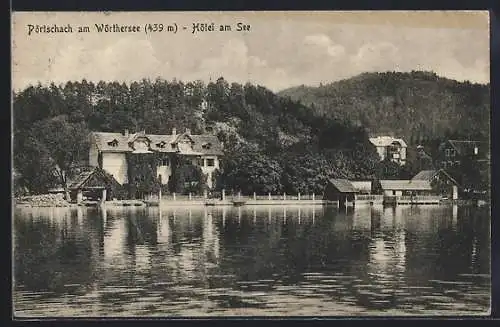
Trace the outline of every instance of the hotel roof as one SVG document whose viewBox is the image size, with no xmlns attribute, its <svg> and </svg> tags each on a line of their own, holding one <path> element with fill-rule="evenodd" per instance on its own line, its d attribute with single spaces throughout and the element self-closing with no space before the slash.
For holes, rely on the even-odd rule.
<svg viewBox="0 0 500 327">
<path fill-rule="evenodd" d="M 148 150 L 153 152 L 174 153 L 197 155 L 222 155 L 222 145 L 216 136 L 208 134 L 196 135 L 187 133 L 159 135 L 157 134 L 146 134 L 142 132 L 126 135 L 121 133 L 99 132 L 91 132 L 91 142 L 95 143 L 98 149 L 103 152 L 133 152 L 132 142 L 139 139 L 145 139 L 149 146 Z M 184 139 L 188 139 L 191 146 L 178 142 Z"/>
</svg>

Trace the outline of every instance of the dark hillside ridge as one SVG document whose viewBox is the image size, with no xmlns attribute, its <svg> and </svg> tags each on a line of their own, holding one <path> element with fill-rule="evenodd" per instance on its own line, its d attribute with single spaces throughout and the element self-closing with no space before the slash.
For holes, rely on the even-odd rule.
<svg viewBox="0 0 500 327">
<path fill-rule="evenodd" d="M 317 87 L 303 86 L 294 87 L 281 91 L 279 95 L 298 101 L 307 106 L 317 115 L 351 121 L 354 125 L 364 126 L 370 135 L 393 135 L 404 138 L 411 146 L 437 139 L 451 138 L 458 139 L 473 139 L 489 141 L 490 111 L 490 86 L 457 81 L 441 77 L 431 72 L 414 71 L 409 73 L 394 72 L 374 73 L 364 73 L 357 76 Z"/>
</svg>

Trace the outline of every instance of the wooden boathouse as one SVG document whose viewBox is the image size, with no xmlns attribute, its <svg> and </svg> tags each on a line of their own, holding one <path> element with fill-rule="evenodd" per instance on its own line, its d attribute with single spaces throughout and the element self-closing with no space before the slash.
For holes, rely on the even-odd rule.
<svg viewBox="0 0 500 327">
<path fill-rule="evenodd" d="M 383 192 L 383 203 L 387 205 L 410 204 L 440 204 L 441 196 L 435 194 L 429 180 L 380 180 L 380 185 Z"/>
<path fill-rule="evenodd" d="M 418 181 L 420 180 L 429 181 L 436 195 L 441 195 L 442 197 L 446 197 L 451 200 L 458 200 L 458 193 L 459 185 L 457 181 L 449 174 L 443 169 L 437 170 L 425 170 L 421 171 L 412 178 L 412 181 Z"/>
<path fill-rule="evenodd" d="M 119 184 L 114 177 L 99 167 L 93 167 L 89 169 L 86 169 L 76 176 L 76 178 L 71 181 L 68 186 L 70 193 L 71 200 L 77 203 L 80 203 L 85 200 L 90 201 L 98 201 L 102 202 L 111 200 L 115 198 L 118 199 L 125 199 L 125 193 L 121 184 Z"/>
<path fill-rule="evenodd" d="M 329 180 L 324 192 L 323 200 L 327 202 L 333 202 L 338 203 L 339 207 L 349 206 L 353 206 L 355 201 L 355 195 L 357 191 L 350 181 L 346 179 L 329 179 Z"/>
</svg>

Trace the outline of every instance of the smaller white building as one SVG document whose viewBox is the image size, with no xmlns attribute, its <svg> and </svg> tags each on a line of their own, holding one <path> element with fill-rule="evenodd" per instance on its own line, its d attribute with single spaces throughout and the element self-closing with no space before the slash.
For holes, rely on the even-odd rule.
<svg viewBox="0 0 500 327">
<path fill-rule="evenodd" d="M 399 196 L 422 195 L 431 195 L 433 190 L 430 181 L 426 180 L 380 180 L 380 185 L 383 192 L 384 196 Z"/>
<path fill-rule="evenodd" d="M 381 162 L 387 158 L 400 165 L 404 165 L 406 163 L 407 145 L 405 141 L 400 138 L 396 138 L 389 136 L 377 136 L 369 139 L 372 144 L 376 147 L 377 152 L 380 157 Z"/>
</svg>

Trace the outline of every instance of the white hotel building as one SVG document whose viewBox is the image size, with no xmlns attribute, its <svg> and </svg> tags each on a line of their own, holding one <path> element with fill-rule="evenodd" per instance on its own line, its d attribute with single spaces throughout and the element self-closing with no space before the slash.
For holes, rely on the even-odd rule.
<svg viewBox="0 0 500 327">
<path fill-rule="evenodd" d="M 172 161 L 173 156 L 183 157 L 200 167 L 202 171 L 207 177 L 207 185 L 212 188 L 212 174 L 219 166 L 219 160 L 222 155 L 222 145 L 216 136 L 208 134 L 195 135 L 190 133 L 189 129 L 179 135 L 174 128 L 170 135 L 161 135 L 147 134 L 143 131 L 131 134 L 127 130 L 123 133 L 95 132 L 90 133 L 89 165 L 95 167 L 99 167 L 111 174 L 121 184 L 128 184 L 128 169 L 127 154 L 141 155 L 147 153 L 159 153 L 164 155 L 157 168 L 157 176 L 161 178 L 162 184 L 167 184 L 173 172 Z"/>
</svg>

